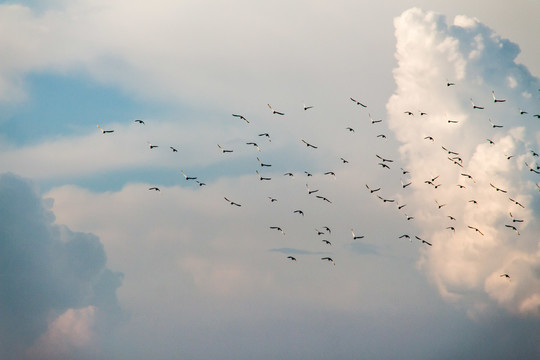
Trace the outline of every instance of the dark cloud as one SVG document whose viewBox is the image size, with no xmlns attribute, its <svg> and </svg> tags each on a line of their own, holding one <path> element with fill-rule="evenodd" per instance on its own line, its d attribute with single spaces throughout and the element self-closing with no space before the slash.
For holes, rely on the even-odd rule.
<svg viewBox="0 0 540 360">
<path fill-rule="evenodd" d="M 12 174 L 2 174 L 0 180 L 0 348 L 4 358 L 18 357 L 20 352 L 32 345 L 35 340 L 46 331 L 49 324 L 58 316 L 67 310 L 95 306 L 102 312 L 108 313 L 107 319 L 118 319 L 121 314 L 115 291 L 121 285 L 121 275 L 106 268 L 106 255 L 102 244 L 95 235 L 70 231 L 67 227 L 53 224 L 55 217 L 37 191 L 30 182 Z"/>
</svg>

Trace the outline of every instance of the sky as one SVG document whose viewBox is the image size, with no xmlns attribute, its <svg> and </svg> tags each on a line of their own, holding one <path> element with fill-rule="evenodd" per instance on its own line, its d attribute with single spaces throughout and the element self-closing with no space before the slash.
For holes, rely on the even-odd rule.
<svg viewBox="0 0 540 360">
<path fill-rule="evenodd" d="M 494 7 L 489 1 L 383 1 L 376 4 L 360 1 L 153 1 L 50 0 L 44 1 L 0 1 L 0 324 L 1 359 L 244 359 L 401 358 L 482 359 L 539 358 L 540 344 L 540 50 L 537 45 L 539 2 L 526 0 Z"/>
</svg>

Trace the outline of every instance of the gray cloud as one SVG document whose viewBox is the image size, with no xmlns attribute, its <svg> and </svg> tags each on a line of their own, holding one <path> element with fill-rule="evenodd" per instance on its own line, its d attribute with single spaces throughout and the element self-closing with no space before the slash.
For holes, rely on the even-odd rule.
<svg viewBox="0 0 540 360">
<path fill-rule="evenodd" d="M 106 254 L 100 241 L 95 235 L 69 231 L 67 227 L 54 224 L 54 216 L 31 183 L 15 175 L 7 173 L 0 176 L 0 268 L 0 346 L 8 357 L 21 357 L 20 351 L 30 346 L 45 332 L 52 321 L 69 309 L 78 309 L 95 306 L 100 313 L 106 313 L 108 320 L 120 318 L 121 312 L 116 296 L 116 289 L 121 285 L 121 275 L 106 268 Z"/>
</svg>

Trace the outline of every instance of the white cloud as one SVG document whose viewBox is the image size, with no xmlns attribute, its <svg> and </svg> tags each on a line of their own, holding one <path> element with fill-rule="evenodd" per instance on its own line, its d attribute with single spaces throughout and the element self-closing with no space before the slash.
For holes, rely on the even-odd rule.
<svg viewBox="0 0 540 360">
<path fill-rule="evenodd" d="M 534 182 L 539 180 L 523 164 L 534 164 L 530 150 L 540 148 L 537 139 L 539 127 L 528 118 L 520 117 L 517 107 L 534 108 L 534 102 L 522 98 L 521 93 L 532 91 L 539 81 L 514 62 L 514 45 L 496 35 L 493 31 L 477 21 L 461 16 L 454 21 L 455 26 L 446 26 L 444 16 L 412 8 L 395 20 L 396 27 L 398 68 L 393 71 L 398 88 L 387 104 L 391 127 L 396 133 L 397 139 L 402 142 L 401 151 L 414 183 L 415 196 L 405 201 L 413 202 L 425 237 L 433 240 L 433 248 L 423 253 L 420 265 L 444 297 L 464 306 L 473 317 L 497 304 L 514 313 L 538 314 L 537 298 L 540 293 L 540 279 L 537 272 L 539 233 L 535 220 L 539 211 Z M 410 117 L 402 113 L 410 109 L 425 111 L 430 115 Z M 436 190 L 423 182 L 435 176 L 442 185 Z M 462 167 L 447 159 L 454 156 L 441 148 L 458 152 Z M 481 102 L 485 110 L 473 109 L 468 101 L 471 97 Z M 494 89 L 499 99 L 505 97 L 506 103 L 494 103 L 488 96 Z M 444 112 L 451 113 L 457 124 L 445 122 Z M 471 42 L 476 44 L 473 57 L 468 46 Z M 503 128 L 493 128 L 488 118 L 494 119 L 493 124 L 503 125 Z M 511 282 L 498 275 L 510 273 Z M 434 199 L 446 205 L 438 210 Z M 433 136 L 434 142 L 423 140 L 425 135 Z M 510 201 L 509 197 L 520 202 L 524 209 Z M 506 226 L 514 224 L 521 235 Z M 457 85 L 446 86 L 447 77 Z M 473 181 L 460 174 L 472 174 Z M 458 221 L 450 221 L 447 215 L 454 216 Z M 525 220 L 513 224 L 513 219 Z M 458 188 L 457 184 L 465 185 L 465 189 Z M 507 192 L 496 191 L 495 186 Z"/>
</svg>

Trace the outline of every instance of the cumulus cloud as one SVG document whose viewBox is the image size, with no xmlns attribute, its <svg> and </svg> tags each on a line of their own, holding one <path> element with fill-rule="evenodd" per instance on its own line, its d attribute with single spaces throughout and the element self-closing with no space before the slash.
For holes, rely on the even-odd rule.
<svg viewBox="0 0 540 360">
<path fill-rule="evenodd" d="M 33 350 L 29 350 L 30 358 L 41 352 L 35 349 L 56 347 L 75 348 L 99 339 L 94 338 L 92 330 L 100 326 L 104 332 L 108 325 L 120 320 L 121 312 L 116 297 L 116 289 L 121 285 L 121 275 L 106 268 L 106 258 L 103 246 L 97 237 L 91 234 L 71 232 L 68 227 L 53 224 L 55 217 L 49 209 L 51 204 L 41 198 L 29 182 L 12 174 L 2 174 L 0 178 L 0 211 L 1 217 L 0 236 L 2 240 L 0 256 L 1 291 L 0 312 L 2 319 L 0 326 L 0 339 L 2 348 L 8 358 L 21 358 L 27 349 L 34 345 Z M 70 333 L 66 339 L 62 333 Z M 40 358 L 55 358 L 46 356 Z"/>
<path fill-rule="evenodd" d="M 387 103 L 390 127 L 401 144 L 400 151 L 407 168 L 411 171 L 414 193 L 408 201 L 414 203 L 416 217 L 425 236 L 433 241 L 433 247 L 424 252 L 419 263 L 431 281 L 435 283 L 443 297 L 464 307 L 471 316 L 479 316 L 495 306 L 501 306 L 511 313 L 540 316 L 540 277 L 538 271 L 540 264 L 540 230 L 536 221 L 540 211 L 537 183 L 540 179 L 531 169 L 536 170 L 540 128 L 537 120 L 531 116 L 540 112 L 539 104 L 528 95 L 537 92 L 540 83 L 525 67 L 514 62 L 520 48 L 477 20 L 462 16 L 457 16 L 452 26 L 448 25 L 444 16 L 414 8 L 395 19 L 396 55 L 398 65 L 394 72 L 397 89 Z M 435 188 L 424 182 L 436 177 L 440 187 Z M 404 115 L 405 110 L 415 112 L 414 116 Z M 471 102 L 483 108 L 475 110 Z M 506 102 L 494 102 L 494 97 Z M 447 87 L 447 81 L 456 84 Z"/>
</svg>

